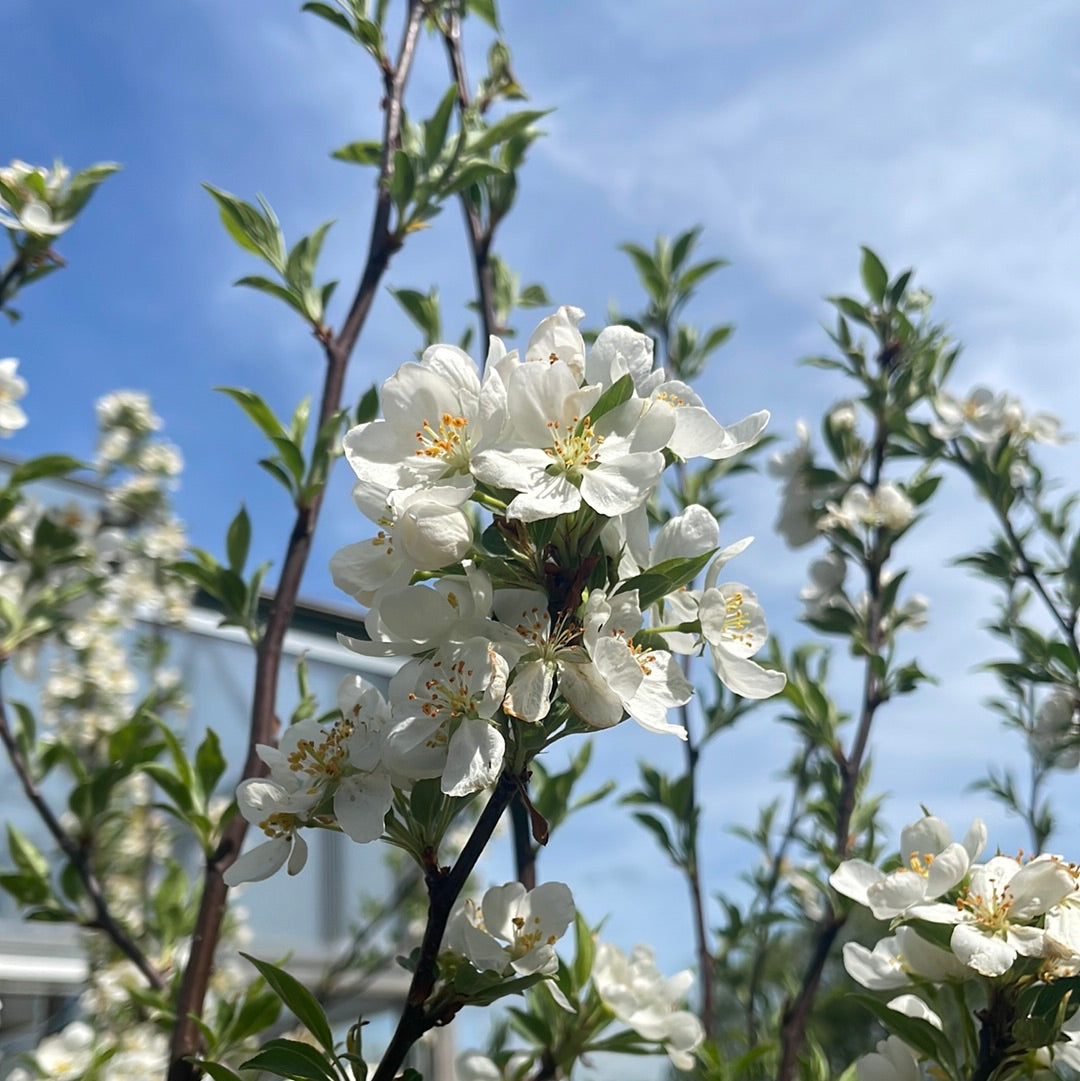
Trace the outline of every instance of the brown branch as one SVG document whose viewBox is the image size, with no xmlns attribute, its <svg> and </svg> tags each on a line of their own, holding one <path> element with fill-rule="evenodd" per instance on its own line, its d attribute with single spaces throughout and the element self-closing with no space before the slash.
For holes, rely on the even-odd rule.
<svg viewBox="0 0 1080 1081">
<path fill-rule="evenodd" d="M 495 226 L 494 220 L 485 226 L 480 216 L 468 200 L 467 192 L 463 190 L 459 195 L 471 249 L 483 339 L 480 344 L 481 351 L 486 352 L 490 337 L 503 332 L 497 323 L 493 300 L 494 284 L 490 255 Z M 448 14 L 442 33 L 452 74 L 457 86 L 459 111 L 464 126 L 466 113 L 472 105 L 461 39 L 461 21 L 459 7 L 455 4 Z"/>
<path fill-rule="evenodd" d="M 839 861 L 848 858 L 852 848 L 851 824 L 857 801 L 858 784 L 876 711 L 885 700 L 884 689 L 873 668 L 883 643 L 881 603 L 882 569 L 889 547 L 884 530 L 875 528 L 865 562 L 868 600 L 866 623 L 866 657 L 860 718 L 850 750 L 846 755 L 838 745 L 834 753 L 841 780 L 841 790 L 834 836 L 834 851 Z M 847 917 L 830 911 L 819 922 L 811 956 L 797 993 L 785 1003 L 781 1018 L 781 1059 L 776 1081 L 790 1081 L 796 1072 L 810 1014 L 830 951 Z M 887 443 L 886 419 L 883 408 L 875 417 L 875 436 L 867 488 L 875 493 L 880 484 Z"/>
<path fill-rule="evenodd" d="M 406 1002 L 393 1036 L 371 1081 L 394 1081 L 410 1049 L 424 1033 L 439 1023 L 439 1018 L 429 1016 L 425 1007 L 436 984 L 438 954 L 449 916 L 456 900 L 489 840 L 504 810 L 519 791 L 524 779 L 505 772 L 500 778 L 458 859 L 449 871 L 431 873 L 428 878 L 429 910 L 419 956 L 406 998 Z"/>
<path fill-rule="evenodd" d="M 111 913 L 101 884 L 91 865 L 87 848 L 76 841 L 64 828 L 34 781 L 30 767 L 18 745 L 11 730 L 2 699 L 0 697 L 0 736 L 24 793 L 48 830 L 75 870 L 94 908 L 93 922 L 84 924 L 104 932 L 115 945 L 135 966 L 154 990 L 161 991 L 165 986 L 165 981 L 140 948 Z"/>
<path fill-rule="evenodd" d="M 339 334 L 325 337 L 326 369 L 316 431 L 340 411 L 346 368 L 390 259 L 401 246 L 401 238 L 389 231 L 392 206 L 388 189 L 394 150 L 400 143 L 402 101 L 416 48 L 424 8 L 420 0 L 411 0 L 396 65 L 383 65 L 385 83 L 383 153 L 367 259 L 354 300 Z M 178 999 L 167 1081 L 193 1081 L 201 1072 L 187 1059 L 199 1051 L 201 1036 L 197 1022 L 201 1015 L 226 908 L 227 889 L 222 876 L 240 852 L 249 823 L 236 814 L 224 829 L 219 847 L 206 864 L 202 897 Z M 266 627 L 256 649 L 256 668 L 247 755 L 243 778 L 262 776 L 266 770 L 256 751 L 256 744 L 275 742 L 275 703 L 285 634 L 291 621 L 322 501 L 322 491 L 316 492 L 309 501 L 298 506 L 278 585 L 268 612 Z"/>
</svg>

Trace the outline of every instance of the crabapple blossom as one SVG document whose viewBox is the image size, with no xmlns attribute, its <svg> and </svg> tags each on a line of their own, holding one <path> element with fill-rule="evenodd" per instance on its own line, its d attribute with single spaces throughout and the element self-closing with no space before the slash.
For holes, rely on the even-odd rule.
<svg viewBox="0 0 1080 1081">
<path fill-rule="evenodd" d="M 459 643 L 491 633 L 492 624 L 487 618 L 491 610 L 493 591 L 489 575 L 470 561 L 463 561 L 464 579 L 457 575 L 397 588 L 380 588 L 372 599 L 365 621 L 368 641 L 339 635 L 339 641 L 361 655 L 386 657 L 427 652 L 447 643 Z"/>
<path fill-rule="evenodd" d="M 24 427 L 28 421 L 26 415 L 17 402 L 25 395 L 27 388 L 26 381 L 17 374 L 18 360 L 14 358 L 0 359 L 0 435 L 8 436 Z"/>
<path fill-rule="evenodd" d="M 547 364 L 525 363 L 512 373 L 507 390 L 507 409 L 510 420 L 505 438 L 495 447 L 483 451 L 473 458 L 473 475 L 496 488 L 508 488 L 518 493 L 507 507 L 506 516 L 528 522 L 573 513 L 584 503 L 608 518 L 627 512 L 645 503 L 658 482 L 665 463 L 658 444 L 637 430 L 640 414 L 616 410 L 592 424 L 589 412 L 603 390 L 598 384 L 580 387 L 571 368 L 558 359 Z"/>
<path fill-rule="evenodd" d="M 722 683 L 735 693 L 747 698 L 760 699 L 772 696 L 782 690 L 787 682 L 784 673 L 764 669 L 751 659 L 764 645 L 768 638 L 767 626 L 763 611 L 755 593 L 740 583 L 716 584 L 719 572 L 727 561 L 750 543 L 746 540 L 735 544 L 721 552 L 710 566 L 699 605 L 702 636 L 709 645 L 716 672 Z"/>
<path fill-rule="evenodd" d="M 887 875 L 865 861 L 856 859 L 843 861 L 830 877 L 830 884 L 840 893 L 869 908 L 877 919 L 889 919 L 902 915 L 927 902 L 935 900 L 954 888 L 965 878 L 973 862 L 985 847 L 987 836 L 985 824 L 979 819 L 975 819 L 962 843 L 953 842 L 946 823 L 933 816 L 925 816 L 901 830 L 901 865 Z"/>
<path fill-rule="evenodd" d="M 331 557 L 330 568 L 335 585 L 364 603 L 370 603 L 378 590 L 406 586 L 415 570 L 435 570 L 457 562 L 468 553 L 473 544 L 473 530 L 471 520 L 461 509 L 471 496 L 473 488 L 470 478 L 460 477 L 436 486 L 392 490 L 380 488 L 372 483 L 358 482 L 354 489 L 354 498 L 361 510 L 381 528 L 374 538 L 346 546 Z"/>
<path fill-rule="evenodd" d="M 826 506 L 827 513 L 818 521 L 819 530 L 827 530 L 839 527 L 853 532 L 863 527 L 883 527 L 898 533 L 911 524 L 915 516 L 915 507 L 909 498 L 893 484 L 884 483 L 873 492 L 860 483 L 848 488 L 839 505 L 830 501 Z"/>
<path fill-rule="evenodd" d="M 1047 931 L 1032 923 L 1076 890 L 1075 876 L 1062 861 L 1052 857 L 1041 856 L 1025 864 L 1009 857 L 995 856 L 985 864 L 972 867 L 968 882 L 961 891 L 955 904 L 921 904 L 916 911 L 919 917 L 928 921 L 955 925 L 950 940 L 951 949 L 965 965 L 984 976 L 1001 976 L 1010 969 L 1018 956 L 1045 956 Z"/>
<path fill-rule="evenodd" d="M 953 953 L 934 945 L 923 938 L 911 926 L 901 925 L 893 935 L 880 940 L 871 950 L 859 943 L 849 942 L 843 946 L 843 961 L 848 974 L 860 984 L 871 990 L 888 990 L 910 985 L 913 979 L 925 979 L 937 982 L 963 979 L 969 972 Z"/>
<path fill-rule="evenodd" d="M 569 888 L 562 882 L 546 882 L 529 891 L 519 881 L 486 890 L 480 905 L 469 899 L 458 902 L 448 921 L 442 949 L 467 959 L 478 971 L 493 971 L 504 974 L 511 970 L 520 975 L 540 974 L 550 975 L 557 971 L 559 961 L 553 945 L 565 932 L 574 918 L 574 902 Z"/>
<path fill-rule="evenodd" d="M 686 729 L 666 720 L 669 709 L 689 701 L 693 691 L 674 656 L 669 651 L 636 646 L 632 639 L 642 627 L 643 619 L 636 589 L 608 596 L 597 590 L 589 594 L 582 618 L 585 662 L 562 666 L 560 691 L 582 720 L 594 727 L 603 728 L 618 724 L 626 712 L 643 727 L 655 732 L 674 734 L 686 740 Z"/>
<path fill-rule="evenodd" d="M 504 698 L 509 670 L 508 662 L 487 639 L 473 638 L 459 646 L 443 648 L 430 659 L 408 661 L 390 681 L 390 700 L 394 723 L 387 736 L 387 763 L 392 770 L 411 779 L 441 777 L 442 792 L 459 797 L 489 786 L 500 776 L 506 744 L 495 715 Z"/>
<path fill-rule="evenodd" d="M 406 363 L 383 384 L 380 397 L 384 417 L 350 429 L 344 440 L 345 455 L 360 482 L 376 484 L 390 490 L 437 483 L 457 474 L 468 475 L 475 450 L 497 435 L 504 422 L 505 392 L 501 379 L 491 372 L 482 382 L 473 362 L 462 349 L 440 343 L 425 350 L 420 363 Z"/>
<path fill-rule="evenodd" d="M 688 1070 L 694 1066 L 693 1051 L 703 1042 L 704 1033 L 697 1015 L 679 1007 L 693 982 L 693 974 L 687 969 L 669 978 L 663 977 L 656 965 L 653 952 L 646 946 L 636 945 L 629 958 L 613 945 L 601 942 L 597 945 L 592 977 L 597 993 L 618 1019 L 646 1039 L 662 1043 L 676 1069 Z"/>
</svg>

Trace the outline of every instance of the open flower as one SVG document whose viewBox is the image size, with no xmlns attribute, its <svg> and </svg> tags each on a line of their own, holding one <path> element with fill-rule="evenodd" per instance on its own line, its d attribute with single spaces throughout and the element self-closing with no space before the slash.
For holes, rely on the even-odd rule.
<svg viewBox="0 0 1080 1081">
<path fill-rule="evenodd" d="M 495 715 L 505 695 L 509 667 L 505 658 L 486 639 L 474 638 L 460 646 L 443 649 L 430 659 L 409 661 L 393 678 L 390 685 L 391 710 L 395 722 L 387 738 L 387 763 L 393 771 L 413 780 L 441 776 L 443 793 L 460 797 L 494 784 L 502 770 L 506 742 Z"/>
<path fill-rule="evenodd" d="M 985 847 L 987 836 L 985 824 L 979 819 L 975 819 L 962 843 L 953 842 L 947 824 L 933 816 L 926 816 L 901 830 L 901 865 L 887 875 L 863 860 L 845 860 L 830 877 L 830 883 L 838 892 L 870 908 L 876 919 L 889 919 L 907 913 L 916 906 L 935 900 L 958 885 L 966 876 L 972 863 Z"/>
<path fill-rule="evenodd" d="M 764 613 L 755 593 L 748 587 L 739 583 L 716 584 L 719 572 L 726 563 L 750 544 L 750 538 L 730 546 L 719 553 L 709 568 L 699 606 L 702 636 L 708 644 L 718 677 L 728 689 L 745 698 L 764 699 L 780 692 L 786 684 L 786 676 L 781 672 L 764 669 L 751 659 L 764 645 L 768 636 Z"/>
<path fill-rule="evenodd" d="M 843 961 L 848 974 L 864 987 L 874 991 L 895 989 L 910 985 L 914 978 L 938 982 L 961 979 L 970 974 L 953 953 L 936 946 L 922 938 L 911 926 L 897 927 L 896 933 L 881 940 L 870 950 L 857 942 L 847 942 L 843 948 Z"/>
<path fill-rule="evenodd" d="M 504 420 L 504 386 L 494 373 L 481 380 L 472 359 L 454 345 L 436 344 L 426 349 L 420 362 L 403 364 L 383 385 L 380 397 L 384 418 L 351 428 L 344 440 L 345 455 L 359 480 L 392 489 L 434 484 L 456 474 L 469 474 L 474 451 L 499 432 Z"/>
<path fill-rule="evenodd" d="M 598 385 L 580 386 L 571 368 L 558 359 L 546 364 L 525 363 L 512 372 L 507 390 L 508 426 L 498 445 L 474 456 L 473 474 L 484 483 L 518 492 L 507 509 L 507 517 L 530 522 L 574 512 L 584 503 L 603 515 L 611 517 L 631 511 L 649 499 L 665 464 L 656 441 L 638 437 L 637 424 L 641 413 L 615 411 L 593 424 L 589 412 L 604 389 Z"/>
<path fill-rule="evenodd" d="M 437 486 L 386 490 L 369 483 L 358 482 L 354 490 L 354 497 L 360 509 L 381 527 L 375 538 L 346 546 L 331 557 L 330 568 L 335 585 L 364 603 L 371 603 L 379 589 L 404 587 L 416 570 L 435 570 L 458 562 L 468 553 L 473 543 L 472 523 L 462 509 L 472 494 L 473 486 L 470 478 L 453 478 Z"/>
<path fill-rule="evenodd" d="M 495 971 L 505 975 L 511 969 L 519 975 L 553 974 L 559 966 L 554 944 L 565 932 L 574 918 L 574 903 L 570 889 L 561 882 L 546 882 L 528 892 L 518 881 L 487 890 L 480 905 L 469 899 L 459 902 L 448 922 L 442 948 L 465 958 L 480 971 Z"/>
<path fill-rule="evenodd" d="M 0 435 L 7 436 L 24 427 L 28 421 L 26 415 L 17 402 L 25 395 L 27 388 L 26 381 L 17 374 L 18 360 L 14 358 L 0 359 Z"/>
<path fill-rule="evenodd" d="M 1045 931 L 1035 922 L 1075 890 L 1075 879 L 1064 863 L 1054 857 L 1039 857 L 1025 864 L 1005 856 L 996 856 L 983 865 L 976 865 L 955 904 L 920 905 L 915 914 L 928 921 L 955 925 L 950 941 L 950 948 L 964 964 L 985 976 L 1001 976 L 1010 969 L 1018 956 L 1043 956 L 1046 950 Z"/>
<path fill-rule="evenodd" d="M 664 978 L 656 966 L 653 952 L 646 946 L 636 945 L 628 959 L 617 947 L 607 943 L 598 943 L 591 977 L 597 993 L 618 1019 L 646 1039 L 662 1043 L 676 1069 L 688 1070 L 693 1067 L 693 1051 L 703 1042 L 704 1032 L 696 1015 L 680 1007 L 693 981 L 691 970 L 685 970 L 670 978 Z"/>
<path fill-rule="evenodd" d="M 686 740 L 686 729 L 667 720 L 669 710 L 688 701 L 694 692 L 674 656 L 669 651 L 638 646 L 633 639 L 643 626 L 643 619 L 636 589 L 609 596 L 595 589 L 587 600 L 582 618 L 585 654 L 580 663 L 564 665 L 560 671 L 560 691 L 585 723 L 601 728 L 610 727 L 622 720 L 625 713 L 650 731 L 673 734 Z"/>
</svg>

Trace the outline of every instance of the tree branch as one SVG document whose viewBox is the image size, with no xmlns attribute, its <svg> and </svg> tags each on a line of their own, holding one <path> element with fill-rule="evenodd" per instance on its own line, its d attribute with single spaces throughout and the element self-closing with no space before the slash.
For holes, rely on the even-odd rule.
<svg viewBox="0 0 1080 1081">
<path fill-rule="evenodd" d="M 437 957 L 448 919 L 455 902 L 488 842 L 503 812 L 519 790 L 524 779 L 505 772 L 500 778 L 458 859 L 450 870 L 431 874 L 428 879 L 429 906 L 426 926 L 417 963 L 406 998 L 406 1002 L 393 1036 L 371 1081 L 393 1081 L 411 1048 L 422 1035 L 436 1024 L 438 1019 L 428 1016 L 424 1007 L 437 981 Z"/>
<path fill-rule="evenodd" d="M 466 190 L 461 190 L 460 199 L 471 249 L 482 335 L 481 351 L 486 352 L 490 337 L 503 332 L 497 323 L 493 297 L 494 285 L 490 254 L 494 233 L 494 223 L 484 226 L 480 216 L 469 202 Z M 461 40 L 461 21 L 459 8 L 455 4 L 449 13 L 442 33 L 452 74 L 457 85 L 459 112 L 463 126 L 466 112 L 472 105 Z"/>
<path fill-rule="evenodd" d="M 841 788 L 834 835 L 834 851 L 839 861 L 849 857 L 853 841 L 850 831 L 857 800 L 858 783 L 876 711 L 884 700 L 884 689 L 874 670 L 874 664 L 884 643 L 881 606 L 882 570 L 888 547 L 884 529 L 876 527 L 865 560 L 868 599 L 866 621 L 866 655 L 861 713 L 849 753 L 837 747 L 834 753 L 840 774 Z M 830 910 L 819 922 L 812 952 L 797 993 L 786 1002 L 781 1017 L 781 1059 L 776 1081 L 790 1081 L 795 1074 L 811 1010 L 829 954 L 846 917 Z M 875 415 L 875 434 L 867 486 L 872 494 L 879 488 L 885 457 L 888 433 L 884 406 Z"/>
<path fill-rule="evenodd" d="M 326 367 L 316 431 L 339 412 L 347 366 L 390 259 L 401 246 L 401 239 L 389 231 L 391 204 L 388 188 L 394 150 L 400 143 L 402 100 L 415 52 L 424 7 L 420 0 L 411 0 L 395 67 L 384 66 L 385 82 L 383 152 L 367 259 L 355 297 L 339 334 L 324 339 Z M 249 823 L 236 814 L 224 829 L 218 849 L 206 864 L 203 893 L 192 939 L 190 955 L 178 997 L 168 1081 L 193 1081 L 201 1072 L 187 1059 L 199 1051 L 201 1036 L 196 1019 L 201 1016 L 225 912 L 227 888 L 222 876 L 240 852 Z M 268 613 L 266 627 L 256 649 L 256 669 L 247 754 L 243 778 L 262 776 L 266 769 L 256 752 L 257 743 L 275 743 L 275 704 L 284 638 L 293 614 L 322 501 L 321 490 L 306 503 L 299 505 L 289 540 L 278 585 Z"/>
<path fill-rule="evenodd" d="M 18 746 L 11 729 L 3 702 L 0 697 L 0 736 L 24 793 L 48 830 L 75 870 L 94 908 L 93 927 L 102 931 L 135 966 L 154 990 L 161 991 L 165 986 L 164 979 L 140 948 L 111 913 L 102 886 L 90 863 L 88 851 L 65 830 L 35 782 L 29 765 Z"/>
</svg>

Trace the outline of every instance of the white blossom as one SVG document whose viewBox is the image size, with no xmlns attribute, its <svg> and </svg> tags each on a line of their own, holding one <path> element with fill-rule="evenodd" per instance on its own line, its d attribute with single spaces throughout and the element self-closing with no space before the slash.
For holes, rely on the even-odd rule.
<svg viewBox="0 0 1080 1081">
<path fill-rule="evenodd" d="M 27 388 L 26 381 L 17 374 L 18 360 L 14 358 L 0 359 L 0 436 L 8 436 L 24 427 L 28 421 L 26 415 L 17 402 L 25 395 Z"/>
<path fill-rule="evenodd" d="M 574 902 L 569 888 L 561 882 L 546 882 L 528 892 L 518 881 L 487 890 L 479 906 L 470 899 L 460 900 L 449 918 L 442 949 L 466 958 L 478 971 L 494 971 L 504 975 L 510 970 L 520 975 L 553 974 L 559 966 L 554 944 L 565 932 L 574 918 Z"/>
<path fill-rule="evenodd" d="M 693 1052 L 703 1042 L 704 1032 L 696 1015 L 680 1007 L 694 979 L 689 969 L 668 978 L 663 977 L 656 965 L 653 952 L 646 946 L 636 945 L 629 958 L 613 945 L 601 942 L 597 945 L 592 978 L 597 993 L 618 1019 L 646 1039 L 663 1044 L 673 1064 L 680 1070 L 692 1069 L 694 1062 Z"/>
</svg>

